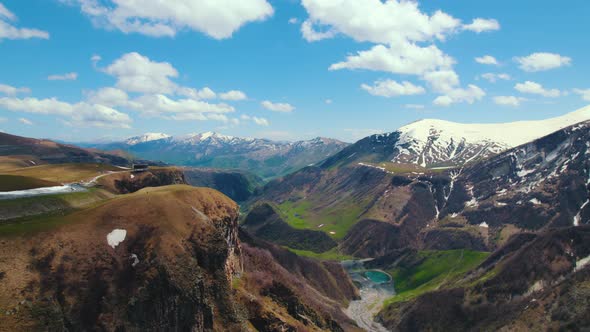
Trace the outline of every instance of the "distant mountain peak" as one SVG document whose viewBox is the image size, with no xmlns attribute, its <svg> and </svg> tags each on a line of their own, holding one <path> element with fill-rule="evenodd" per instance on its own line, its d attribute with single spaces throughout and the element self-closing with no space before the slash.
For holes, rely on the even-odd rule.
<svg viewBox="0 0 590 332">
<path fill-rule="evenodd" d="M 171 137 L 172 136 L 162 133 L 145 133 L 145 134 L 129 138 L 124 142 L 128 145 L 134 145 L 138 144 L 152 141 L 159 140 Z"/>
</svg>

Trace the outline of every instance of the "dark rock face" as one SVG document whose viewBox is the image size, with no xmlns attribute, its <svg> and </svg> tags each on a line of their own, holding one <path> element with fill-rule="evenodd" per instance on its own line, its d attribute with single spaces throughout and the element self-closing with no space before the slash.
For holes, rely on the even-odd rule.
<svg viewBox="0 0 590 332">
<path fill-rule="evenodd" d="M 243 222 L 243 227 L 256 236 L 280 245 L 284 245 L 294 249 L 313 251 L 319 253 L 327 251 L 336 246 L 338 244 L 324 232 L 308 230 L 299 230 L 292 227 L 285 222 L 274 208 L 269 203 L 261 203 L 252 209 Z"/>
<path fill-rule="evenodd" d="M 239 297 L 247 298 L 247 319 L 258 331 L 303 331 L 308 330 L 353 331 L 358 330 L 355 325 L 341 310 L 341 306 L 346 306 L 349 301 L 358 298 L 358 292 L 339 262 L 323 262 L 298 256 L 287 250 L 260 239 L 253 237 L 242 229 L 239 236 L 242 242 L 245 273 L 238 291 Z M 275 305 L 264 304 L 270 302 Z"/>
<path fill-rule="evenodd" d="M 515 236 L 503 247 L 491 256 L 469 275 L 471 282 L 466 282 L 460 287 L 427 293 L 412 300 L 393 304 L 382 310 L 377 319 L 392 331 L 419 330 L 448 331 L 466 331 L 494 329 L 519 330 L 583 330 L 590 327 L 590 321 L 586 314 L 590 308 L 590 286 L 590 267 L 583 262 L 590 256 L 590 226 L 582 226 L 549 231 L 539 235 L 527 234 Z"/>
<path fill-rule="evenodd" d="M 164 169 L 162 170 L 156 170 L 133 173 L 133 178 L 126 174 L 117 178 L 113 179 L 115 189 L 117 193 L 124 194 L 137 192 L 141 189 L 149 187 L 158 187 L 177 184 L 187 184 L 183 173 L 176 169 Z"/>
<path fill-rule="evenodd" d="M 423 249 L 430 250 L 443 250 L 464 249 L 468 249 L 478 251 L 486 251 L 488 248 L 481 237 L 460 229 L 448 228 L 439 228 L 424 232 L 422 241 L 423 245 Z"/>
</svg>

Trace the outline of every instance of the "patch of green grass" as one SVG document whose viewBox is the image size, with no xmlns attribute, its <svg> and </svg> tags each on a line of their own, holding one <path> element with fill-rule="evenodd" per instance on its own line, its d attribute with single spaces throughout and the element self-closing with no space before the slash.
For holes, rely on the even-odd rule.
<svg viewBox="0 0 590 332">
<path fill-rule="evenodd" d="M 4 175 L 0 174 L 0 191 L 11 191 L 24 190 L 45 187 L 57 186 L 60 184 L 53 182 L 30 177 L 14 175 Z"/>
<path fill-rule="evenodd" d="M 5 215 L 10 214 L 6 211 L 48 211 L 43 207 L 50 207 L 53 209 L 48 212 L 40 212 L 37 214 L 0 222 L 0 237 L 5 236 L 15 236 L 33 233 L 50 229 L 66 222 L 66 215 L 72 213 L 78 209 L 83 208 L 87 208 L 102 203 L 113 196 L 102 190 L 93 188 L 89 190 L 90 191 L 31 197 L 7 200 L 0 200 L 0 215 Z"/>
<path fill-rule="evenodd" d="M 406 301 L 425 293 L 431 291 L 450 285 L 458 281 L 470 270 L 476 267 L 489 256 L 489 252 L 481 252 L 466 250 L 452 250 L 448 251 L 423 251 L 418 254 L 422 260 L 418 265 L 409 267 L 399 267 L 389 271 L 393 278 L 396 295 L 390 299 L 386 301 L 386 305 L 393 303 Z"/>
<path fill-rule="evenodd" d="M 337 247 L 325 252 L 321 253 L 317 253 L 310 251 L 302 250 L 298 250 L 286 247 L 285 248 L 294 253 L 300 256 L 317 259 L 322 260 L 340 261 L 345 260 L 350 260 L 355 257 L 349 255 L 345 255 L 339 252 Z"/>
<path fill-rule="evenodd" d="M 318 231 L 323 231 L 335 239 L 342 239 L 348 231 L 358 220 L 364 209 L 361 204 L 356 204 L 350 201 L 341 202 L 337 206 L 317 210 L 313 209 L 313 198 L 299 200 L 295 202 L 289 201 L 284 202 L 277 206 L 284 220 L 292 227 L 298 229 L 306 229 Z"/>
</svg>

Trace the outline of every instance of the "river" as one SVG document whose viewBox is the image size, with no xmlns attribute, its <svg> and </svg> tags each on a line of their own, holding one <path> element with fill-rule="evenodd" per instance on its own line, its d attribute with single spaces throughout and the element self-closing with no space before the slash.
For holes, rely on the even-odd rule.
<svg viewBox="0 0 590 332">
<path fill-rule="evenodd" d="M 383 271 L 366 269 L 363 264 L 368 260 L 356 260 L 354 261 L 343 261 L 342 265 L 348 273 L 359 289 L 361 298 L 359 300 L 351 301 L 346 311 L 347 315 L 355 321 L 359 327 L 371 332 L 385 332 L 388 330 L 377 322 L 374 321 L 374 317 L 380 310 L 384 301 L 395 294 L 393 284 L 391 277 Z"/>
</svg>

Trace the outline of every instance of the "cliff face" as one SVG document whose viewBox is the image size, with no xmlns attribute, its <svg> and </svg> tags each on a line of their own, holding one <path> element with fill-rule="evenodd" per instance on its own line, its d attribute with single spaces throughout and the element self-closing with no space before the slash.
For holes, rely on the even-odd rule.
<svg viewBox="0 0 590 332">
<path fill-rule="evenodd" d="M 17 238 L 2 238 L 0 265 L 2 284 L 0 288 L 0 305 L 3 313 L 1 329 L 10 330 L 176 330 L 213 330 L 242 329 L 231 289 L 231 278 L 242 273 L 237 227 L 238 207 L 233 201 L 213 190 L 180 186 L 147 188 L 134 194 L 117 198 L 97 207 L 78 212 L 55 221 L 57 226 L 51 230 L 36 234 L 27 234 Z"/>
</svg>

